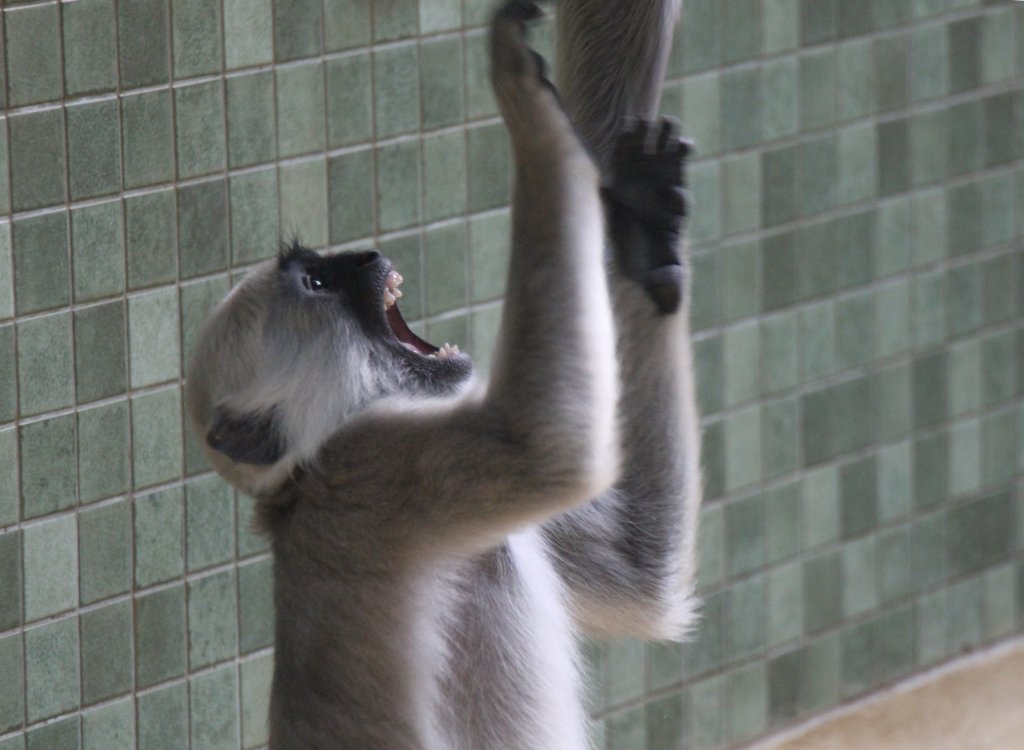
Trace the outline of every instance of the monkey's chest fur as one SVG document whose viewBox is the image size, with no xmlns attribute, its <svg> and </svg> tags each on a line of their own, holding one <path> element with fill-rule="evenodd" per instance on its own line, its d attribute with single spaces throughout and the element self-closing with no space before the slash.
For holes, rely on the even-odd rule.
<svg viewBox="0 0 1024 750">
<path fill-rule="evenodd" d="M 583 748 L 583 714 L 581 710 L 576 648 L 559 581 L 548 561 L 538 534 L 532 530 L 513 535 L 506 544 L 465 564 L 457 577 L 458 605 L 446 631 L 450 643 L 449 662 L 442 681 L 443 725 L 451 728 L 448 739 L 451 748 Z"/>
<path fill-rule="evenodd" d="M 274 680 L 271 704 L 271 750 L 333 750 L 339 747 L 397 750 L 582 750 L 586 745 L 573 634 L 560 583 L 535 529 L 518 533 L 496 548 L 461 561 L 378 568 L 363 567 L 359 556 L 342 549 L 332 558 L 325 557 L 319 544 L 292 528 L 291 533 L 275 534 L 275 599 L 277 627 Z"/>
</svg>

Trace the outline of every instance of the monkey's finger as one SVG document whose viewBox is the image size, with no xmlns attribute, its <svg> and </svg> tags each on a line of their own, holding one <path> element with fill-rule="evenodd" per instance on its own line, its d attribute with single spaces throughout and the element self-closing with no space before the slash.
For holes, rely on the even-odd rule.
<svg viewBox="0 0 1024 750">
<path fill-rule="evenodd" d="M 625 136 L 626 135 L 633 134 L 638 128 L 641 121 L 638 117 L 631 115 L 627 115 L 623 117 L 621 130 L 621 134 Z"/>
<path fill-rule="evenodd" d="M 673 314 L 678 310 L 682 300 L 684 283 L 684 268 L 678 264 L 667 264 L 648 271 L 644 276 L 642 283 L 648 295 L 655 304 L 661 314 L 666 315 Z"/>
<path fill-rule="evenodd" d="M 678 140 L 676 134 L 678 130 L 676 122 L 670 118 L 665 118 L 661 120 L 656 147 L 656 152 L 675 151 Z"/>
<path fill-rule="evenodd" d="M 632 152 L 643 148 L 649 137 L 649 123 L 644 119 L 639 117 L 631 116 L 626 120 L 630 123 L 630 128 L 622 132 L 619 137 L 619 145 L 624 152 Z"/>
<path fill-rule="evenodd" d="M 688 205 L 686 192 L 681 188 L 674 185 L 660 185 L 656 190 L 654 194 L 655 198 L 653 202 L 659 211 L 664 213 L 669 217 L 685 216 L 687 213 L 687 205 Z"/>
</svg>

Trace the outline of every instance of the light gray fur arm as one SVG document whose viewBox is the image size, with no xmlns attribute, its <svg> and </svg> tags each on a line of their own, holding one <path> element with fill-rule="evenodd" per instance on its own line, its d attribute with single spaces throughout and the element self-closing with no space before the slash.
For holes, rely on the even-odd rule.
<svg viewBox="0 0 1024 750">
<path fill-rule="evenodd" d="M 621 128 L 623 117 L 628 116 L 650 119 L 656 114 L 660 99 L 662 82 L 671 49 L 673 32 L 683 0 L 561 0 L 558 5 L 557 24 L 559 91 L 563 93 L 566 109 L 585 141 L 593 148 L 604 170 L 608 168 L 614 140 Z"/>
<path fill-rule="evenodd" d="M 616 404 L 618 388 L 609 295 L 603 264 L 604 230 L 597 168 L 579 141 L 548 82 L 541 77 L 538 62 L 523 41 L 523 20 L 498 18 L 493 34 L 494 88 L 511 137 L 515 166 L 511 260 L 503 321 L 491 379 L 482 396 L 435 403 L 381 404 L 338 434 L 327 448 L 331 452 L 321 463 L 335 473 L 331 481 L 348 486 L 379 487 L 382 497 L 393 487 L 405 494 L 400 510 L 410 515 L 410 523 L 395 525 L 425 535 L 465 542 L 470 548 L 485 548 L 525 524 L 541 522 L 606 490 L 617 476 Z"/>
<path fill-rule="evenodd" d="M 632 281 L 613 278 L 613 295 L 619 327 L 619 354 L 624 385 L 620 403 L 622 438 L 622 475 L 615 487 L 594 501 L 548 522 L 544 528 L 558 567 L 571 592 L 574 614 L 586 633 L 601 636 L 629 635 L 657 638 L 678 638 L 692 625 L 696 537 L 700 499 L 699 442 L 686 309 L 671 316 L 655 316 L 651 302 Z"/>
<path fill-rule="evenodd" d="M 679 637 L 692 622 L 695 545 L 700 498 L 698 421 L 695 400 L 688 314 L 688 280 L 683 283 L 683 303 L 675 314 L 659 315 L 644 289 L 611 262 L 609 266 L 622 386 L 619 404 L 622 472 L 614 489 L 592 502 L 544 525 L 562 577 L 569 584 L 578 621 L 589 634 Z M 649 116 L 655 109 L 679 4 L 677 0 L 563 0 L 559 13 L 563 91 L 568 110 L 577 114 L 580 131 L 598 148 L 601 162 L 610 165 L 615 136 L 626 116 Z M 639 248 L 616 248 L 628 253 Z"/>
</svg>

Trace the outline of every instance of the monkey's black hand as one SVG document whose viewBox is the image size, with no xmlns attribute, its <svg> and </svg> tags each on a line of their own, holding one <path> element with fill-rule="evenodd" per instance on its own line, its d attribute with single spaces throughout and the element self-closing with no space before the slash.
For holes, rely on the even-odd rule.
<svg viewBox="0 0 1024 750">
<path fill-rule="evenodd" d="M 602 190 L 614 255 L 622 273 L 641 284 L 662 314 L 674 313 L 681 303 L 684 285 L 684 270 L 680 250 L 680 239 L 687 210 L 683 171 L 685 158 L 692 150 L 690 143 L 678 138 L 674 121 L 663 119 L 658 122 L 632 121 L 618 137 L 612 159 L 612 185 Z"/>
</svg>

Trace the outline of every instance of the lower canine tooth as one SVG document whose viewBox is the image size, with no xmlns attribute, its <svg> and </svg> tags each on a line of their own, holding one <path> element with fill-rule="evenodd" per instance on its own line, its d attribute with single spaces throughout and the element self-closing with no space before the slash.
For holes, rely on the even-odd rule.
<svg viewBox="0 0 1024 750">
<path fill-rule="evenodd" d="M 459 347 L 445 343 L 435 354 L 436 358 L 444 359 L 456 355 L 460 353 Z"/>
</svg>

